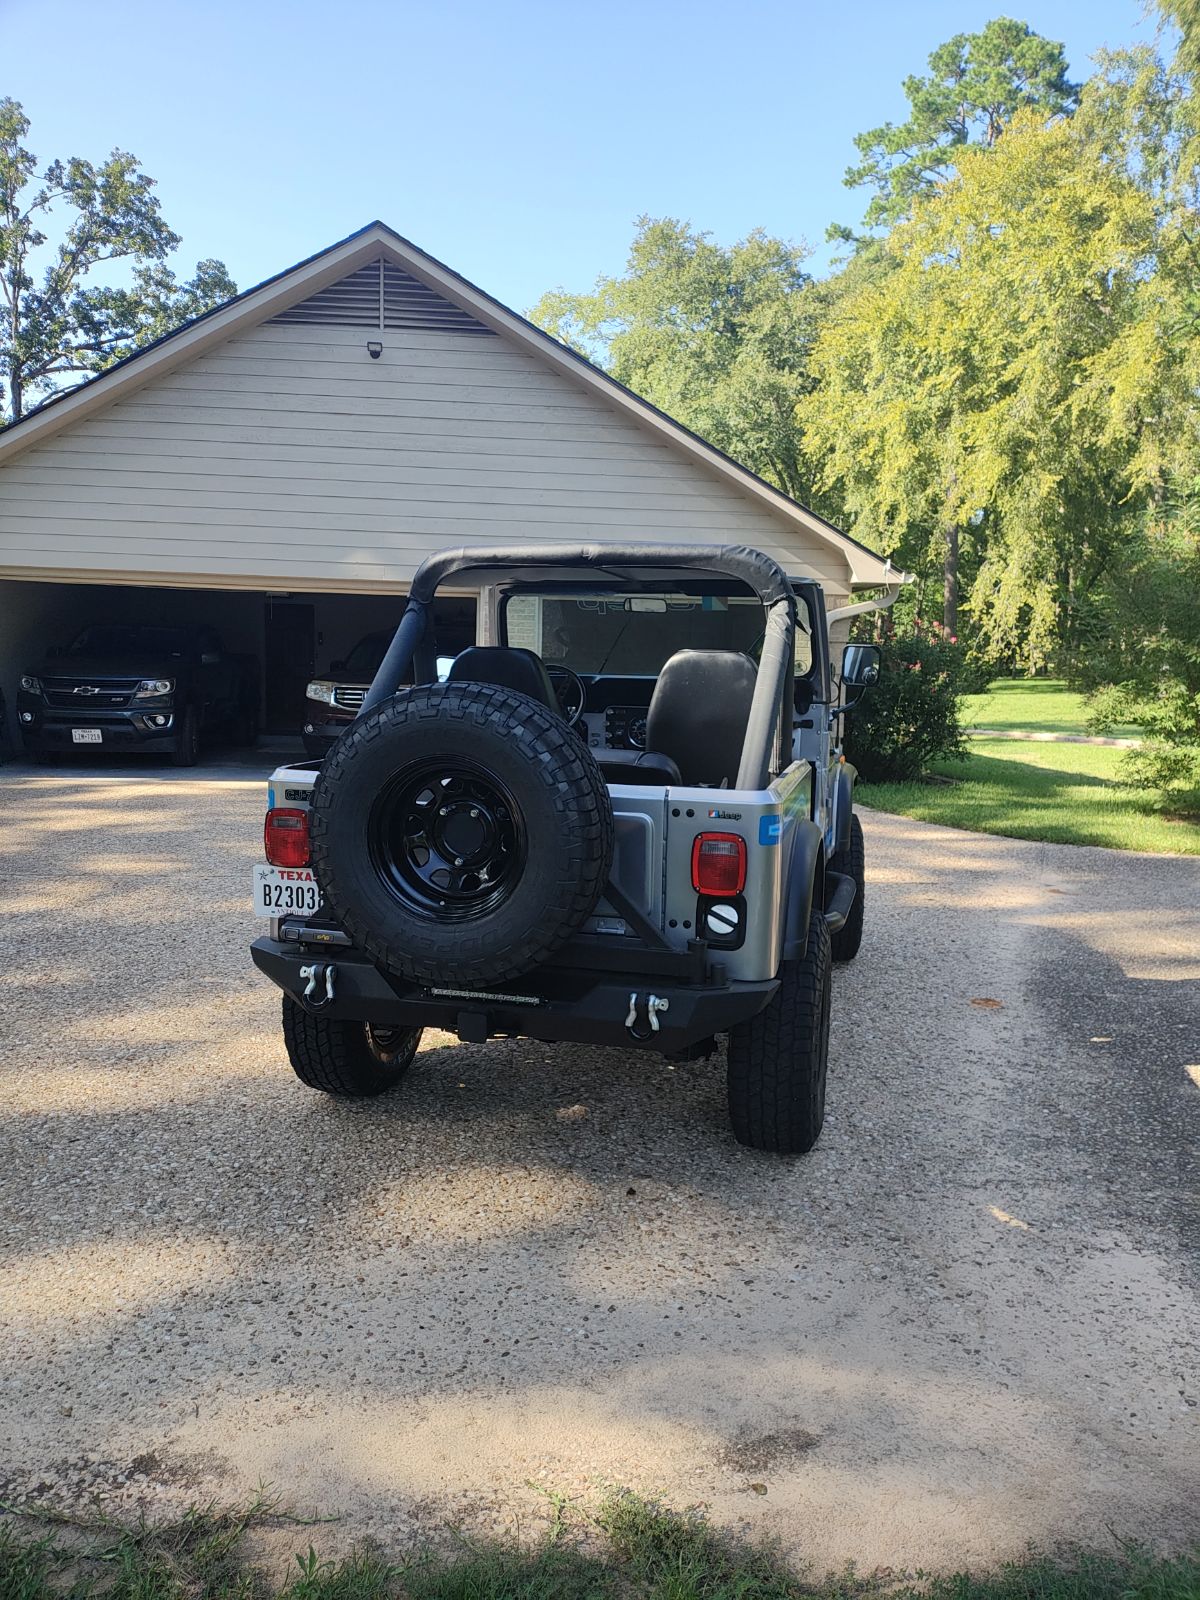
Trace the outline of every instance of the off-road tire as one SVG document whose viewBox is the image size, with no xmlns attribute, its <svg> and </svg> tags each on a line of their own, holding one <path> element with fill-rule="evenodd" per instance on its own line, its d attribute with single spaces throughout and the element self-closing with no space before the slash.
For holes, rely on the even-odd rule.
<svg viewBox="0 0 1200 1600">
<path fill-rule="evenodd" d="M 850 876 L 855 883 L 855 897 L 845 924 L 832 935 L 831 945 L 832 957 L 835 962 L 845 962 L 854 959 L 860 948 L 863 936 L 865 871 L 865 849 L 861 822 L 857 815 L 852 815 L 848 845 L 834 856 L 831 864 L 832 870 Z"/>
<path fill-rule="evenodd" d="M 608 881 L 613 852 L 614 822 L 608 789 L 591 752 L 558 716 L 528 696 L 497 686 L 463 681 L 405 689 L 352 724 L 326 757 L 314 788 L 310 820 L 313 866 L 329 910 L 358 946 L 391 974 L 427 985 L 482 987 L 514 980 L 539 965 L 585 923 Z M 441 761 L 473 764 L 508 793 L 526 843 L 521 866 L 513 870 L 506 899 L 477 916 L 452 916 L 408 905 L 372 857 L 373 820 L 389 786 L 402 784 L 407 770 Z"/>
<path fill-rule="evenodd" d="M 731 1029 L 727 1054 L 727 1082 L 729 1113 L 736 1140 L 752 1149 L 783 1154 L 802 1154 L 814 1147 L 823 1126 L 828 1054 L 831 984 L 830 935 L 820 908 L 814 905 L 810 920 L 806 953 L 801 959 L 784 964 L 780 972 L 780 986 L 770 1004 L 761 1012 Z"/>
<path fill-rule="evenodd" d="M 416 1054 L 422 1032 L 420 1028 L 391 1030 L 371 1029 L 364 1023 L 339 1020 L 311 1013 L 285 993 L 282 1003 L 283 1033 L 288 1056 L 295 1073 L 307 1086 L 338 1098 L 358 1099 L 374 1097 L 393 1089 L 406 1074 Z"/>
<path fill-rule="evenodd" d="M 175 742 L 171 755 L 172 762 L 177 767 L 191 767 L 198 763 L 200 751 L 199 726 L 196 710 L 193 706 L 187 706 L 177 726 Z"/>
</svg>

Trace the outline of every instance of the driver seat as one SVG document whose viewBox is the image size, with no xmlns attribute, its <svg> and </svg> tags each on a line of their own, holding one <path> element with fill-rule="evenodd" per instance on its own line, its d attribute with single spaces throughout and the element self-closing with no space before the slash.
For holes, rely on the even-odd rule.
<svg viewBox="0 0 1200 1600">
<path fill-rule="evenodd" d="M 496 646 L 470 646 L 455 658 L 447 676 L 447 682 L 474 682 L 490 684 L 510 689 L 525 695 L 560 716 L 560 709 L 548 672 L 540 656 L 528 649 Z"/>
</svg>

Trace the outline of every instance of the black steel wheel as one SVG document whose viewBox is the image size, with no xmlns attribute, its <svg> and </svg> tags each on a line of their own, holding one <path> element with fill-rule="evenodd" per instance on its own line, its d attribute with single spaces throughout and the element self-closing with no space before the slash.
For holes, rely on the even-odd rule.
<svg viewBox="0 0 1200 1600">
<path fill-rule="evenodd" d="M 463 681 L 404 690 L 354 722 L 327 756 L 314 789 L 310 822 L 313 865 L 330 910 L 358 946 L 394 975 L 426 985 L 487 986 L 520 976 L 540 964 L 582 926 L 600 897 L 611 867 L 614 825 L 608 789 L 591 753 L 556 714 L 527 696 L 495 685 Z"/>
<path fill-rule="evenodd" d="M 525 865 L 527 847 L 521 811 L 499 778 L 478 763 L 462 758 L 419 761 L 400 771 L 378 797 L 367 821 L 367 846 L 377 871 L 389 882 L 398 900 L 416 914 L 458 922 L 480 917 L 499 907 L 512 892 Z"/>
</svg>

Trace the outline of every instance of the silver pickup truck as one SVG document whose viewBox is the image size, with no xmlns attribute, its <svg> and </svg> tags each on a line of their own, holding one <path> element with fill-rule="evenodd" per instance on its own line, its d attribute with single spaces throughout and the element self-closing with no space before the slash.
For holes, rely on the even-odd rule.
<svg viewBox="0 0 1200 1600">
<path fill-rule="evenodd" d="M 740 546 L 607 546 L 449 550 L 425 562 L 361 712 L 324 760 L 279 767 L 269 782 L 264 863 L 255 869 L 255 906 L 271 929 L 251 946 L 254 963 L 283 990 L 283 1031 L 292 1066 L 305 1084 L 334 1095 L 359 1098 L 393 1089 L 409 1068 L 426 1025 L 475 1043 L 506 1035 L 649 1050 L 687 1060 L 711 1054 L 727 1038 L 728 1104 L 735 1137 L 753 1148 L 792 1154 L 810 1149 L 822 1130 L 828 1057 L 831 961 L 855 956 L 862 936 L 864 847 L 853 805 L 854 773 L 837 748 L 845 691 L 860 692 L 878 676 L 878 651 L 848 645 L 835 691 L 822 591 L 812 579 L 793 579 L 769 556 Z M 440 662 L 432 622 L 434 596 L 447 581 L 480 591 L 480 643 Z"/>
</svg>

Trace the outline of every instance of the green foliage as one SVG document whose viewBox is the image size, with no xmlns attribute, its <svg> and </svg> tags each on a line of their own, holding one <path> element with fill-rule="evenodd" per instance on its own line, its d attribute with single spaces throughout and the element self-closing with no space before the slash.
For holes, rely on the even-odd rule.
<svg viewBox="0 0 1200 1600">
<path fill-rule="evenodd" d="M 180 241 L 163 220 L 152 182 L 132 155 L 117 149 L 98 167 L 79 157 L 53 161 L 43 170 L 25 144 L 30 125 L 19 103 L 0 99 L 0 378 L 11 421 L 21 417 L 31 401 L 57 387 L 68 375 L 96 373 L 190 317 L 230 297 L 237 289 L 220 261 L 202 261 L 191 279 L 181 284 L 164 262 Z M 96 285 L 90 277 L 100 265 L 121 260 L 132 265 L 132 283 L 124 288 Z M 51 213 L 63 209 L 68 218 L 55 245 L 45 230 Z"/>
<path fill-rule="evenodd" d="M 1200 508 L 1190 505 L 1164 528 L 1146 535 L 1131 552 L 1127 565 L 1107 582 L 1096 607 L 1097 635 L 1093 648 L 1079 670 L 1080 681 L 1094 690 L 1089 705 L 1089 727 L 1105 733 L 1118 723 L 1140 728 L 1144 743 L 1125 757 L 1122 777 L 1160 792 L 1164 806 L 1190 814 L 1200 814 L 1200 536 L 1190 526 L 1200 519 Z"/>
<path fill-rule="evenodd" d="M 908 216 L 915 201 L 952 177 L 961 148 L 973 142 L 993 147 L 1018 110 L 1033 109 L 1044 120 L 1072 110 L 1079 90 L 1067 80 L 1064 48 L 1032 31 L 1026 24 L 1001 17 L 988 22 L 978 34 L 960 34 L 935 49 L 929 57 L 929 76 L 908 76 L 903 87 L 910 106 L 910 117 L 901 125 L 887 123 L 855 137 L 862 161 L 846 171 L 846 186 L 875 188 L 865 219 L 866 226 L 889 225 Z"/>
<path fill-rule="evenodd" d="M 854 533 L 923 573 L 940 564 L 952 536 L 970 582 L 970 609 L 992 652 L 1033 669 L 1056 653 L 1075 649 L 1087 599 L 1140 524 L 1164 478 L 1194 447 L 1194 340 L 1187 313 L 1195 272 L 1190 237 L 1189 101 L 1146 52 L 1108 59 L 1101 75 L 1086 86 L 1077 116 L 1047 124 L 1042 113 L 1017 112 L 995 149 L 961 148 L 957 176 L 922 201 L 885 242 L 893 270 L 865 280 L 820 330 L 811 358 L 815 389 L 797 407 L 807 446 L 822 462 L 824 486 L 843 501 Z"/>
<path fill-rule="evenodd" d="M 867 690 L 846 719 L 845 747 L 847 759 L 857 767 L 864 783 L 917 779 L 934 759 L 963 759 L 966 749 L 957 711 L 967 662 L 965 648 L 936 622 L 927 625 L 917 621 L 904 630 L 882 623 L 876 640 L 882 652 L 880 681 Z"/>
<path fill-rule="evenodd" d="M 1036 1555 L 978 1574 L 859 1577 L 852 1571 L 813 1580 L 793 1572 L 773 1546 L 737 1539 L 714 1530 L 702 1516 L 623 1492 L 607 1501 L 595 1517 L 581 1518 L 566 1538 L 561 1527 L 535 1541 L 461 1539 L 453 1554 L 431 1551 L 398 1564 L 374 1549 L 355 1551 L 339 1560 L 324 1559 L 311 1547 L 295 1561 L 282 1586 L 248 1565 L 244 1548 L 229 1543 L 230 1532 L 281 1519 L 269 1510 L 190 1512 L 181 1522 L 123 1527 L 116 1522 L 55 1517 L 56 1534 L 29 1537 L 0 1525 L 0 1600 L 260 1600 L 1196 1600 L 1200 1589 L 1200 1553 L 1159 1559 L 1133 1544 L 1103 1554 L 1081 1551 L 1056 1561 Z"/>
<path fill-rule="evenodd" d="M 541 327 L 605 367 L 612 376 L 790 494 L 803 498 L 811 491 L 811 471 L 803 453 L 794 415 L 796 401 L 809 388 L 808 355 L 816 330 L 817 301 L 803 267 L 806 251 L 758 231 L 728 248 L 677 220 L 640 218 L 624 276 L 600 278 L 591 294 L 572 294 L 562 290 L 547 293 L 529 315 Z"/>
</svg>

